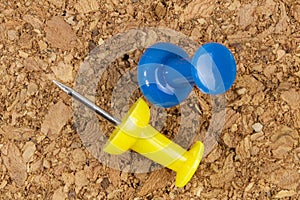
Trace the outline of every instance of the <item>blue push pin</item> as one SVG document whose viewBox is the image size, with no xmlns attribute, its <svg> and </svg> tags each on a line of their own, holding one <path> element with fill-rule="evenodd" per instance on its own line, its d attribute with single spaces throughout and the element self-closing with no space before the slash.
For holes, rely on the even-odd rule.
<svg viewBox="0 0 300 200">
<path fill-rule="evenodd" d="M 176 106 L 187 98 L 193 88 L 194 84 L 204 93 L 214 95 L 221 94 L 227 91 L 232 85 L 236 77 L 236 63 L 232 54 L 225 46 L 217 43 L 208 43 L 202 46 L 197 50 L 192 59 L 188 55 L 185 51 L 176 45 L 169 43 L 158 43 L 147 48 L 141 57 L 138 66 L 138 82 L 142 92 L 147 99 L 153 104 L 165 108 Z"/>
</svg>

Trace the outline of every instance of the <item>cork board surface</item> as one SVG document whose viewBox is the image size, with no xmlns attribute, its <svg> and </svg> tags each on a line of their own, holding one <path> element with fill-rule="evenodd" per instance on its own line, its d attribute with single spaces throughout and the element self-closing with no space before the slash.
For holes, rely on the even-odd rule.
<svg viewBox="0 0 300 200">
<path fill-rule="evenodd" d="M 146 199 L 300 199 L 300 89 L 300 2 L 291 0 L 187 0 L 157 0 L 153 1 L 139 0 L 87 0 L 5 1 L 1 0 L 0 5 L 0 176 L 0 199 L 133 199 L 137 200 Z M 51 80 L 56 79 L 67 85 L 72 86 L 81 63 L 91 50 L 116 34 L 137 27 L 163 27 L 172 29 L 191 37 L 200 44 L 213 41 L 222 43 L 229 47 L 237 61 L 237 79 L 232 88 L 226 94 L 227 103 L 226 122 L 217 146 L 213 150 L 201 163 L 192 180 L 183 188 L 174 187 L 175 173 L 167 169 L 161 169 L 150 173 L 136 174 L 126 173 L 111 169 L 100 163 L 87 150 L 73 127 L 72 100 L 53 84 Z M 203 133 L 208 126 L 210 115 L 210 104 L 205 96 L 199 93 L 199 112 L 208 119 L 201 122 Z M 142 50 L 124 56 L 111 65 L 124 67 L 135 66 Z M 171 137 L 172 130 L 176 132 L 176 116 L 178 109 L 170 109 L 165 134 Z M 109 94 L 110 84 L 116 77 L 108 73 L 101 81 L 108 82 L 101 89 Z M 97 103 L 107 110 L 109 103 L 105 95 L 97 98 Z M 108 126 L 107 130 L 113 130 Z"/>
</svg>

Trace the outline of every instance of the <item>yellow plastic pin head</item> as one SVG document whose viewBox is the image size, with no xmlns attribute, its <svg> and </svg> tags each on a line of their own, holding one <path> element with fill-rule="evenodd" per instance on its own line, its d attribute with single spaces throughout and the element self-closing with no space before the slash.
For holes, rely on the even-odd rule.
<svg viewBox="0 0 300 200">
<path fill-rule="evenodd" d="M 175 186 L 182 187 L 188 183 L 197 169 L 204 152 L 204 145 L 199 141 L 196 142 L 189 151 L 187 151 L 164 136 L 148 124 L 150 119 L 150 111 L 148 106 L 144 100 L 140 98 L 131 108 L 120 124 L 115 129 L 104 147 L 104 151 L 111 154 L 120 154 L 125 152 L 130 149 L 176 172 L 177 173 Z"/>
<path fill-rule="evenodd" d="M 113 132 L 110 136 L 108 141 L 104 147 L 104 151 L 111 154 L 120 154 L 125 152 L 131 148 L 136 141 L 140 136 L 144 127 L 148 125 L 150 118 L 150 112 L 148 107 L 146 103 L 141 103 L 144 101 L 140 98 L 137 102 L 135 102 L 128 112 L 124 117 L 122 120 L 121 124 L 115 128 Z"/>
</svg>

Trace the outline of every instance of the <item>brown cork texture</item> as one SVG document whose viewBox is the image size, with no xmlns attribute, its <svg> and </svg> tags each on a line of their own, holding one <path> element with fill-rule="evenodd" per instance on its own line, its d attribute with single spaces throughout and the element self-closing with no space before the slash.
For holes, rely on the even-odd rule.
<svg viewBox="0 0 300 200">
<path fill-rule="evenodd" d="M 199 199 L 300 199 L 300 22 L 300 2 L 292 0 L 151 0 L 48 0 L 42 1 L 34 0 L 10 1 L 0 0 L 0 173 L 0 199 L 49 199 L 53 200 L 100 199 L 168 200 Z M 137 27 L 159 27 L 172 29 L 187 35 L 200 44 L 208 42 L 219 42 L 227 46 L 233 53 L 237 62 L 237 80 L 226 94 L 226 121 L 218 142 L 209 155 L 202 160 L 200 166 L 191 180 L 183 189 L 175 187 L 175 173 L 167 169 L 161 169 L 148 173 L 137 174 L 127 173 L 112 169 L 101 163 L 88 151 L 74 127 L 71 98 L 64 93 L 51 82 L 55 79 L 72 87 L 81 64 L 92 49 L 115 35 Z M 144 48 L 125 55 L 111 64 L 107 72 L 102 75 L 98 90 L 103 95 L 95 97 L 97 104 L 103 108 L 109 110 L 113 86 L 123 72 L 135 67 Z M 202 115 L 200 135 L 205 135 L 209 125 L 211 105 L 210 98 L 196 90 L 199 103 L 196 110 Z M 173 108 L 168 110 L 167 119 L 163 133 L 171 139 L 178 129 L 179 109 Z M 99 119 L 107 135 L 111 133 L 112 127 Z M 131 104 L 142 94 L 138 91 L 131 96 Z"/>
</svg>

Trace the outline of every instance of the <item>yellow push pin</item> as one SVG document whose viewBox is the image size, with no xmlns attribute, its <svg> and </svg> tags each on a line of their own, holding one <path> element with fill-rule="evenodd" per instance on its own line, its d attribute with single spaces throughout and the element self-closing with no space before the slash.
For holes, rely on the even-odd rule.
<svg viewBox="0 0 300 200">
<path fill-rule="evenodd" d="M 145 101 L 141 98 L 133 105 L 121 122 L 110 115 L 84 97 L 72 89 L 56 81 L 52 81 L 57 85 L 65 92 L 91 109 L 115 125 L 117 125 L 104 147 L 104 151 L 110 154 L 121 154 L 129 150 L 132 150 L 176 172 L 176 181 L 175 185 L 178 187 L 182 187 L 186 185 L 196 171 L 204 153 L 204 145 L 199 141 L 195 142 L 195 143 L 188 152 L 177 144 L 170 140 L 151 126 L 149 125 L 150 115 L 150 111 L 148 106 Z"/>
</svg>

